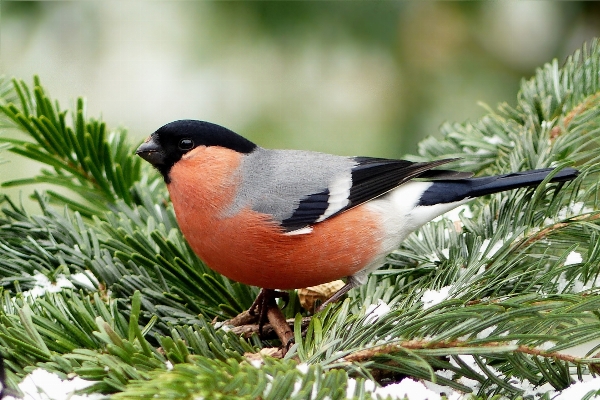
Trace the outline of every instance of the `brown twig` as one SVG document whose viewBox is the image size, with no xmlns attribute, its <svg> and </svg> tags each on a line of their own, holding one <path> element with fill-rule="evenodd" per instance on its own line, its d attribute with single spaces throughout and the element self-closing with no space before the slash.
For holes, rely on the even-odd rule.
<svg viewBox="0 0 600 400">
<path fill-rule="evenodd" d="M 525 246 L 527 246 L 542 239 L 543 239 L 555 231 L 559 230 L 570 225 L 572 222 L 587 221 L 592 221 L 600 219 L 600 213 L 592 212 L 575 216 L 569 219 L 569 222 L 560 222 L 556 223 L 537 232 L 529 237 L 524 243 Z"/>
<path fill-rule="evenodd" d="M 288 349 L 292 342 L 294 335 L 291 329 L 279 307 L 275 304 L 274 304 L 268 308 L 267 313 L 267 317 L 273 329 L 279 338 L 283 348 Z"/>
<path fill-rule="evenodd" d="M 258 320 L 258 316 L 256 314 L 252 313 L 248 310 L 247 310 L 230 319 L 223 322 L 222 325 L 232 326 L 237 327 L 252 324 Z"/>
<path fill-rule="evenodd" d="M 579 357 L 573 356 L 566 354 L 555 352 L 550 352 L 530 347 L 522 345 L 521 344 L 516 351 L 523 353 L 541 357 L 548 358 L 552 358 L 573 363 L 579 362 L 583 358 Z"/>
<path fill-rule="evenodd" d="M 538 241 L 543 239 L 550 234 L 555 231 L 564 228 L 570 224 L 567 222 L 560 222 L 552 225 L 541 230 L 537 232 L 531 236 L 524 242 L 524 246 L 528 246 Z"/>
<path fill-rule="evenodd" d="M 259 334 L 259 325 L 256 323 L 247 323 L 236 325 L 230 322 L 235 320 L 236 318 L 223 322 L 222 325 L 234 326 L 231 330 L 234 334 L 239 335 L 243 335 L 244 338 L 248 338 L 255 334 Z M 269 339 L 277 337 L 275 330 L 271 324 L 265 324 L 263 328 L 263 334 L 265 339 Z M 301 325 L 303 329 L 307 327 L 310 322 L 311 317 L 303 317 Z M 295 320 L 293 319 L 289 319 L 285 321 L 290 328 L 293 327 Z M 244 318 L 240 318 L 241 321 Z"/>
<path fill-rule="evenodd" d="M 465 347 L 490 348 L 505 346 L 507 343 L 499 342 L 491 342 L 483 344 L 474 344 L 467 342 L 459 341 L 433 342 L 425 340 L 413 340 L 379 346 L 368 349 L 360 350 L 342 358 L 347 362 L 361 362 L 368 361 L 377 356 L 395 353 L 401 350 L 418 350 Z M 555 352 L 550 352 L 532 347 L 520 345 L 513 351 L 517 352 L 545 358 L 551 358 L 572 363 L 579 363 L 584 359 L 572 355 Z"/>
<path fill-rule="evenodd" d="M 358 351 L 342 358 L 347 362 L 360 362 L 369 360 L 376 356 L 394 353 L 400 350 L 434 349 L 443 348 L 466 347 L 466 343 L 457 341 L 443 342 L 432 342 L 424 340 L 412 340 L 408 341 L 404 341 L 392 344 L 388 344 Z"/>
<path fill-rule="evenodd" d="M 597 93 L 592 95 L 587 98 L 582 102 L 574 107 L 562 120 L 562 124 L 554 126 L 550 132 L 550 139 L 554 140 L 563 133 L 561 126 L 567 128 L 575 117 L 590 108 L 594 101 L 598 98 L 599 94 Z"/>
</svg>

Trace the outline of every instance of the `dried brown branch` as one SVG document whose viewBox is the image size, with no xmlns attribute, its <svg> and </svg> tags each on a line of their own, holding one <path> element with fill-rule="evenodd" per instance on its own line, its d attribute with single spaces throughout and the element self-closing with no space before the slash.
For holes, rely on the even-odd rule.
<svg viewBox="0 0 600 400">
<path fill-rule="evenodd" d="M 293 332 L 280 309 L 276 304 L 274 304 L 268 308 L 267 313 L 267 317 L 273 329 L 277 335 L 284 349 L 288 349 L 292 342 L 294 336 Z"/>
<path fill-rule="evenodd" d="M 246 310 L 234 317 L 221 323 L 221 325 L 228 326 L 240 327 L 240 326 L 252 324 L 258 321 L 258 315 L 254 313 L 250 313 L 250 311 Z M 212 321 L 215 322 L 217 321 Z"/>
<path fill-rule="evenodd" d="M 554 232 L 568 226 L 573 222 L 588 221 L 592 221 L 600 219 L 600 213 L 594 212 L 583 214 L 571 218 L 567 221 L 561 222 L 556 223 L 541 230 L 530 236 L 523 244 L 524 246 L 528 246 L 536 242 L 545 238 Z"/>
<path fill-rule="evenodd" d="M 250 322 L 237 325 L 231 322 L 245 321 L 246 317 L 241 316 L 247 312 L 245 312 L 232 319 L 223 322 L 222 325 L 234 327 L 230 330 L 237 335 L 241 335 L 245 338 L 250 338 L 254 333 L 259 334 L 259 327 L 258 323 L 251 323 L 257 320 L 255 316 Z M 265 324 L 263 328 L 263 334 L 265 339 L 271 339 L 277 337 L 276 331 L 271 324 Z M 302 320 L 302 329 L 306 328 L 310 322 L 311 317 L 304 317 Z M 288 319 L 285 322 L 291 330 L 294 324 L 294 319 Z"/>
<path fill-rule="evenodd" d="M 419 350 L 449 348 L 463 348 L 467 347 L 488 348 L 492 349 L 508 344 L 503 342 L 490 342 L 482 344 L 475 344 L 463 341 L 459 341 L 433 342 L 425 340 L 412 340 L 368 348 L 370 349 L 361 350 L 343 357 L 344 361 L 349 363 L 354 362 L 364 362 L 378 356 L 395 353 L 401 350 Z M 550 352 L 533 347 L 524 345 L 520 345 L 513 351 L 539 357 L 555 359 L 572 363 L 583 363 L 583 358 L 556 352 Z M 586 364 L 597 364 L 586 360 Z M 600 363 L 600 357 L 597 362 Z"/>
<path fill-rule="evenodd" d="M 582 358 L 566 354 L 555 352 L 550 352 L 531 347 L 520 345 L 516 351 L 519 352 L 545 358 L 551 358 L 563 361 L 574 363 L 581 363 Z M 597 361 L 600 362 L 600 359 Z"/>
<path fill-rule="evenodd" d="M 594 102 L 598 100 L 599 94 L 597 93 L 587 98 L 582 102 L 573 108 L 563 119 L 561 124 L 554 126 L 550 132 L 550 139 L 554 140 L 563 133 L 563 128 L 567 128 L 575 117 L 587 110 L 593 107 Z"/>
</svg>

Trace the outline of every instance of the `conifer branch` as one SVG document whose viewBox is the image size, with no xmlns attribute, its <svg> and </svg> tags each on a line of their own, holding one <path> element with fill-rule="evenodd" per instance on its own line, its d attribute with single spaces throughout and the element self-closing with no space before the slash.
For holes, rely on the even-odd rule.
<svg viewBox="0 0 600 400">
<path fill-rule="evenodd" d="M 534 233 L 525 240 L 523 245 L 526 247 L 534 243 L 544 239 L 553 233 L 563 228 L 570 227 L 573 223 L 578 222 L 590 222 L 597 221 L 600 217 L 600 212 L 592 212 L 588 213 L 582 214 L 572 217 L 569 221 L 565 222 L 559 222 L 552 225 L 546 227 L 539 231 Z"/>
<path fill-rule="evenodd" d="M 86 117 L 84 98 L 78 98 L 75 111 L 62 110 L 57 102 L 53 102 L 44 90 L 37 75 L 32 90 L 25 82 L 14 79 L 12 81 L 14 92 L 18 93 L 18 99 L 9 97 L 0 102 L 0 115 L 11 123 L 11 127 L 17 129 L 27 136 L 30 140 L 11 139 L 0 136 L 0 142 L 9 143 L 11 152 L 47 165 L 52 168 L 43 170 L 41 174 L 33 178 L 5 181 L 2 186 L 11 186 L 27 184 L 46 183 L 62 186 L 76 193 L 82 199 L 77 201 L 53 191 L 47 191 L 51 198 L 90 216 L 98 213 L 119 199 L 130 205 L 134 203 L 135 197 L 133 186 L 141 177 L 141 160 L 131 154 L 132 146 L 127 143 L 126 133 L 122 130 L 108 131 L 105 124 L 99 120 Z"/>
</svg>

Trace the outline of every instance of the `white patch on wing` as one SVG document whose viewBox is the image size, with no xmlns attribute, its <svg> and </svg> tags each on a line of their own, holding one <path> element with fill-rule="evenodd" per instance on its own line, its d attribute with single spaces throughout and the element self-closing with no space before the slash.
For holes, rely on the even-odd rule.
<svg viewBox="0 0 600 400">
<path fill-rule="evenodd" d="M 329 192 L 328 207 L 318 220 L 315 222 L 320 222 L 346 207 L 349 203 L 350 188 L 352 187 L 352 182 L 351 173 L 350 171 L 342 176 L 337 176 L 330 184 L 328 188 Z"/>
<path fill-rule="evenodd" d="M 313 230 L 313 228 L 309 226 L 305 227 L 288 232 L 287 232 L 283 234 L 289 236 L 298 235 L 308 234 L 311 233 Z"/>
</svg>

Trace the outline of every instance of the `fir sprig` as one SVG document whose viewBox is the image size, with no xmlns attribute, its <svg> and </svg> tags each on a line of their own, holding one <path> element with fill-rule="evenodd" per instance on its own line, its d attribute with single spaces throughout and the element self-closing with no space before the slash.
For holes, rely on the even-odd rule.
<svg viewBox="0 0 600 400">
<path fill-rule="evenodd" d="M 347 376 L 341 371 L 334 370 L 324 371 L 317 365 L 307 366 L 298 369 L 295 362 L 266 359 L 263 366 L 257 367 L 246 361 L 241 363 L 235 360 L 222 361 L 201 357 L 193 357 L 190 364 L 176 365 L 172 372 L 157 372 L 151 382 L 137 382 L 132 384 L 127 392 L 115 395 L 116 399 L 188 398 L 211 398 L 217 393 L 224 398 L 248 399 L 249 400 L 258 398 L 275 400 L 280 399 L 346 399 Z"/>
<path fill-rule="evenodd" d="M 11 186 L 27 184 L 48 183 L 66 188 L 78 194 L 81 200 L 76 200 L 52 190 L 46 191 L 50 197 L 86 215 L 93 215 L 119 199 L 130 205 L 134 202 L 133 184 L 141 178 L 141 159 L 132 156 L 132 147 L 124 130 L 109 131 L 105 123 L 100 120 L 86 117 L 84 98 L 79 98 L 73 111 L 62 110 L 58 102 L 53 102 L 43 88 L 38 77 L 35 77 L 32 90 L 25 82 L 14 79 L 12 83 L 19 100 L 8 98 L 0 104 L 0 113 L 11 122 L 12 126 L 28 136 L 29 140 L 13 139 L 0 136 L 0 142 L 11 143 L 10 151 L 46 165 L 52 169 L 44 169 L 39 175 L 32 178 L 5 181 L 2 186 Z"/>
<path fill-rule="evenodd" d="M 115 211 L 108 211 L 90 221 L 84 219 L 77 213 L 58 213 L 37 193 L 37 199 L 43 210 L 43 215 L 31 217 L 21 208 L 7 199 L 8 207 L 3 208 L 4 217 L 0 217 L 0 251 L 4 251 L 0 259 L 0 285 L 19 291 L 32 289 L 36 284 L 35 274 L 42 274 L 50 277 L 53 282 L 60 275 L 72 280 L 75 287 L 83 289 L 91 288 L 70 277 L 75 274 L 89 275 L 96 290 L 110 290 L 118 298 L 128 298 L 137 290 L 142 290 L 146 297 L 144 311 L 146 318 L 156 314 L 162 316 L 159 326 L 166 330 L 166 322 L 178 322 L 195 323 L 198 313 L 210 319 L 219 316 L 224 319 L 233 316 L 249 307 L 258 291 L 231 281 L 204 266 L 187 245 L 176 225 L 172 208 L 162 204 L 158 206 L 152 205 L 149 193 L 139 200 L 148 207 L 139 206 L 131 207 L 121 202 L 114 205 Z"/>
</svg>

